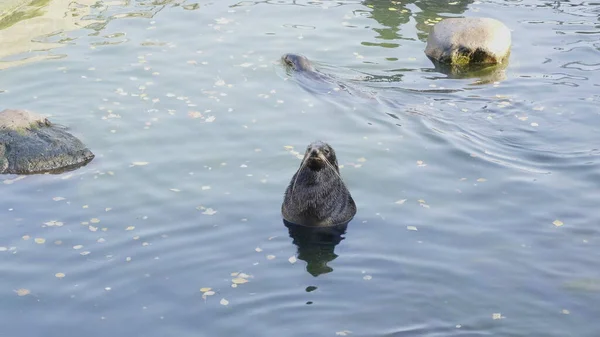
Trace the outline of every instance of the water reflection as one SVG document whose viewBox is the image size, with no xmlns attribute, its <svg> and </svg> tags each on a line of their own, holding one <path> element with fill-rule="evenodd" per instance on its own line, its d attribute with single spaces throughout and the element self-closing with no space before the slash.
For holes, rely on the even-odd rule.
<svg viewBox="0 0 600 337">
<path fill-rule="evenodd" d="M 448 2 L 420 0 L 406 1 L 402 2 L 387 0 L 364 0 L 363 4 L 371 9 L 366 16 L 375 20 L 384 27 L 372 28 L 379 34 L 375 39 L 386 40 L 385 42 L 362 42 L 363 45 L 393 48 L 399 47 L 399 43 L 392 43 L 391 40 L 414 40 L 413 38 L 407 37 L 402 34 L 400 27 L 409 23 L 412 19 L 416 22 L 415 26 L 417 30 L 416 35 L 420 41 L 425 42 L 432 26 L 444 18 L 461 16 L 473 1 L 469 0 L 460 0 Z M 501 81 L 506 78 L 505 71 L 508 62 L 494 66 L 460 68 L 444 65 L 432 60 L 434 71 L 446 75 L 445 78 L 460 79 L 476 78 L 475 84 L 486 84 Z M 403 77 L 402 73 L 387 77 L 386 81 L 400 82 Z M 396 71 L 411 71 L 406 69 Z M 427 72 L 426 68 L 421 71 Z"/>
<path fill-rule="evenodd" d="M 310 227 L 293 224 L 283 220 L 284 224 L 288 228 L 289 234 L 297 248 L 297 258 L 307 262 L 306 271 L 315 277 L 334 271 L 328 264 L 339 256 L 335 252 L 335 247 L 344 239 L 343 235 L 345 234 L 348 223 L 336 226 L 326 227 Z"/>
<path fill-rule="evenodd" d="M 430 59 L 434 66 L 434 70 L 445 75 L 443 78 L 456 79 L 469 79 L 473 78 L 477 80 L 471 84 L 487 84 L 502 81 L 506 79 L 506 69 L 508 65 L 508 59 L 501 63 L 496 65 L 480 65 L 458 66 L 443 64 L 430 58 Z M 434 80 L 441 79 L 441 77 L 434 76 L 429 78 Z"/>
<path fill-rule="evenodd" d="M 430 28 L 430 24 L 436 21 L 440 17 L 454 17 L 465 12 L 469 4 L 473 3 L 473 0 L 458 0 L 449 2 L 432 0 L 410 0 L 406 1 L 378 0 L 365 0 L 362 4 L 372 9 L 369 16 L 387 28 L 372 28 L 379 34 L 378 39 L 388 40 L 407 39 L 413 40 L 405 37 L 401 34 L 399 27 L 408 23 L 413 17 L 416 22 L 417 34 L 418 38 L 422 41 L 426 41 Z M 378 44 L 372 44 L 386 47 L 392 47 L 395 45 L 390 43 Z M 415 11 L 416 6 L 420 11 Z M 366 46 L 370 43 L 362 43 Z"/>
<path fill-rule="evenodd" d="M 52 0 L 29 0 L 22 3 L 11 1 L 7 3 L 0 3 L 0 70 L 7 68 L 31 63 L 43 60 L 62 58 L 67 55 L 51 54 L 52 49 L 63 47 L 68 44 L 72 44 L 76 38 L 68 36 L 69 33 L 83 28 L 92 30 L 91 36 L 97 35 L 104 29 L 111 20 L 130 17 L 140 17 L 151 18 L 169 5 L 174 7 L 181 6 L 182 0 L 157 0 L 145 2 L 136 2 L 129 0 L 109 2 L 104 2 L 93 0 L 62 1 Z M 91 44 L 94 46 L 104 44 L 117 44 L 111 40 Z M 195 6 L 184 6 L 185 9 L 195 9 Z"/>
</svg>

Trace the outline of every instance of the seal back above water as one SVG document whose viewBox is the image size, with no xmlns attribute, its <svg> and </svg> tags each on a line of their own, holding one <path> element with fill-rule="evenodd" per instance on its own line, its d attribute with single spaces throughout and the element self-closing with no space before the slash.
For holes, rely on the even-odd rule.
<svg viewBox="0 0 600 337">
<path fill-rule="evenodd" d="M 308 146 L 301 164 L 299 168 L 292 178 L 285 192 L 284 199 L 281 210 L 284 220 L 297 225 L 314 226 L 333 226 L 348 223 L 356 213 L 356 205 L 349 191 L 340 176 L 338 164 L 334 149 L 328 144 L 317 140 Z"/>
</svg>

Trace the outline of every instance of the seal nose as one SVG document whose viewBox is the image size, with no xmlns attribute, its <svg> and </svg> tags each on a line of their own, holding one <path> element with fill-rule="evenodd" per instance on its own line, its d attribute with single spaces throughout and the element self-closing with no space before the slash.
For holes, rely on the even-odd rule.
<svg viewBox="0 0 600 337">
<path fill-rule="evenodd" d="M 313 157 L 318 157 L 319 152 L 318 149 L 312 148 L 310 154 Z"/>
</svg>

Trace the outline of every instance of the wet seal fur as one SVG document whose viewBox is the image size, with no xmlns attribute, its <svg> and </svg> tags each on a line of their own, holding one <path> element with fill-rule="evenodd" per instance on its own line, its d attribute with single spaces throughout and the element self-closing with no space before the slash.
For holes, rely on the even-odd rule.
<svg viewBox="0 0 600 337">
<path fill-rule="evenodd" d="M 24 110 L 12 110 L 8 109 L 0 112 L 0 174 L 23 174 L 60 173 L 84 166 L 94 158 L 94 154 L 78 139 L 66 131 L 64 127 L 51 123 L 46 117 Z"/>
<path fill-rule="evenodd" d="M 280 58 L 286 69 L 288 75 L 292 76 L 303 89 L 311 93 L 321 95 L 349 95 L 361 102 L 370 104 L 377 100 L 377 94 L 360 86 L 353 84 L 349 81 L 343 80 L 333 75 L 325 73 L 316 68 L 308 58 L 300 54 L 286 53 Z"/>
<path fill-rule="evenodd" d="M 357 211 L 355 203 L 350 193 L 339 174 L 339 167 L 334 149 L 328 144 L 320 141 L 316 141 L 307 146 L 301 165 L 292 178 L 285 192 L 281 210 L 284 220 L 292 224 L 315 227 L 326 226 L 335 226 L 345 224 L 352 220 Z"/>
</svg>

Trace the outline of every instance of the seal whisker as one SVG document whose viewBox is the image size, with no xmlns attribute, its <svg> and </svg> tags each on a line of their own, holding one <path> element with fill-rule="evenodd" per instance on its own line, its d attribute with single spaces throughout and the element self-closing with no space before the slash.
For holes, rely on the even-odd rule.
<svg viewBox="0 0 600 337">
<path fill-rule="evenodd" d="M 294 195 L 294 191 L 297 180 L 299 175 L 302 170 L 306 165 L 308 156 L 305 155 L 302 161 L 301 165 L 296 174 L 296 176 L 294 180 L 294 182 L 292 186 L 292 196 Z"/>
<path fill-rule="evenodd" d="M 319 153 L 319 158 L 325 162 L 334 172 L 343 184 L 344 184 L 342 179 L 340 175 L 333 165 L 330 162 L 322 153 Z"/>
</svg>

